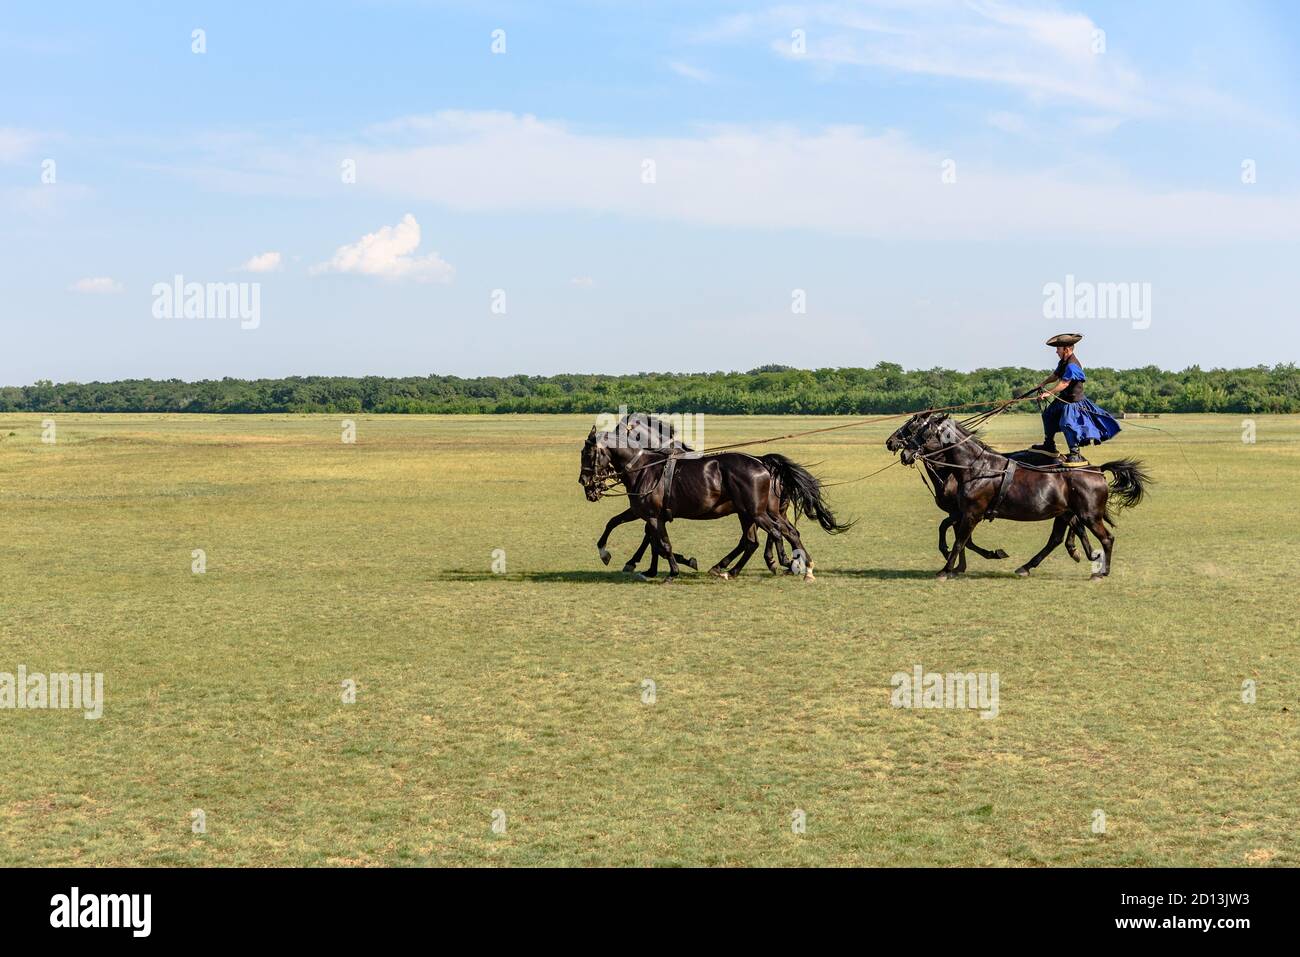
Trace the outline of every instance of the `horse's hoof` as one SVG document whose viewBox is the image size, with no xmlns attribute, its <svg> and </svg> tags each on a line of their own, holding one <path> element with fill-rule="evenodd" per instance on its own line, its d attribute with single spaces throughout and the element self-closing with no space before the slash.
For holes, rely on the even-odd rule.
<svg viewBox="0 0 1300 957">
<path fill-rule="evenodd" d="M 674 583 L 677 579 L 676 575 L 671 574 L 664 578 L 661 584 L 666 585 Z"/>
<path fill-rule="evenodd" d="M 648 582 L 653 580 L 642 572 L 634 572 L 633 575 L 634 579 L 641 582 Z"/>
<path fill-rule="evenodd" d="M 941 571 L 936 575 L 936 579 L 940 581 L 944 581 L 948 580 L 952 577 L 949 573 L 945 571 Z"/>
<path fill-rule="evenodd" d="M 1098 582 L 1103 580 L 1105 576 L 1099 573 L 1095 573 L 1090 576 L 1090 581 L 1094 582 Z"/>
<path fill-rule="evenodd" d="M 1015 574 L 1019 577 L 1030 577 L 1030 569 L 1023 566 L 1016 569 Z"/>
<path fill-rule="evenodd" d="M 622 567 L 622 573 L 626 575 L 631 575 L 635 574 L 636 570 L 636 565 L 629 563 Z"/>
<path fill-rule="evenodd" d="M 813 582 L 816 580 L 814 575 L 809 570 L 804 576 L 804 582 Z"/>
<path fill-rule="evenodd" d="M 1006 559 L 1010 557 L 1006 551 L 1002 549 L 997 549 L 994 553 L 993 558 L 999 560 Z"/>
<path fill-rule="evenodd" d="M 698 563 L 696 558 L 693 557 L 686 559 L 685 564 L 693 570 L 698 571 Z"/>
<path fill-rule="evenodd" d="M 715 566 L 709 569 L 709 574 L 723 580 L 727 580 L 731 577 L 729 572 L 725 569 L 718 566 Z"/>
<path fill-rule="evenodd" d="M 1075 552 L 1070 550 L 1066 550 L 1069 556 L 1075 563 L 1081 562 L 1081 557 Z"/>
<path fill-rule="evenodd" d="M 604 548 L 599 548 L 599 554 L 603 564 L 607 565 L 610 563 L 612 556 L 608 550 Z"/>
</svg>

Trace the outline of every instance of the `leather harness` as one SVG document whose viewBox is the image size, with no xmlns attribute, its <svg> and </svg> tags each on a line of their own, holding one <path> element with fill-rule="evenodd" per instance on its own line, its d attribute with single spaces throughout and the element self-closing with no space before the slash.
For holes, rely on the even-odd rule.
<svg viewBox="0 0 1300 957">
<path fill-rule="evenodd" d="M 664 489 L 663 494 L 663 513 L 665 521 L 672 521 L 672 492 L 676 466 L 679 459 L 698 459 L 703 456 L 698 452 L 690 452 L 682 453 L 670 452 L 667 459 L 661 478 Z"/>
<path fill-rule="evenodd" d="M 985 520 L 992 521 L 996 516 L 997 511 L 1011 485 L 1018 467 L 1014 460 L 1008 458 L 1006 469 L 1002 472 L 1001 481 L 994 498 L 984 515 Z"/>
</svg>

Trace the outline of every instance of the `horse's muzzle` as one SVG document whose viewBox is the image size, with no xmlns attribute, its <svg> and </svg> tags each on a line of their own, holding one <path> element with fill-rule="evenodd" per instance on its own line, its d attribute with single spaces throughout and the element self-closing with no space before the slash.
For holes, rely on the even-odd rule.
<svg viewBox="0 0 1300 957">
<path fill-rule="evenodd" d="M 592 476 L 585 474 L 579 476 L 578 482 L 583 486 L 585 496 L 588 501 L 595 502 L 600 499 L 601 493 L 596 482 Z"/>
</svg>

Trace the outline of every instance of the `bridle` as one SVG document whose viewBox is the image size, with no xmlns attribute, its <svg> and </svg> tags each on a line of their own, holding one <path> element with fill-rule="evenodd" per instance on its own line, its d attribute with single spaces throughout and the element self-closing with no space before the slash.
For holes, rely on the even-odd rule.
<svg viewBox="0 0 1300 957">
<path fill-rule="evenodd" d="M 608 453 L 592 435 L 588 439 L 584 448 L 584 453 L 590 448 L 591 467 L 584 466 L 580 472 L 580 480 L 585 488 L 596 493 L 597 498 L 610 494 L 614 488 L 621 484 L 621 480 Z"/>
<path fill-rule="evenodd" d="M 580 470 L 580 479 L 585 488 L 593 490 L 598 498 L 610 495 L 630 495 L 631 493 L 618 493 L 613 490 L 621 485 L 625 485 L 624 478 L 614 466 L 608 452 L 593 436 L 588 438 L 587 447 L 591 448 L 592 467 Z M 664 459 L 656 459 L 648 463 L 638 465 L 644 455 L 661 452 L 658 450 L 649 450 L 633 445 L 637 450 L 637 454 L 621 471 L 626 474 L 631 474 L 663 463 Z M 666 457 L 671 453 L 665 450 L 661 453 Z M 635 434 L 629 429 L 629 436 Z"/>
<path fill-rule="evenodd" d="M 962 465 L 941 459 L 945 454 L 976 438 L 975 432 L 967 432 L 958 441 L 946 442 L 937 433 L 937 427 L 948 419 L 941 419 L 937 424 L 927 419 L 899 438 L 900 446 L 900 453 L 905 453 L 911 458 L 904 463 L 912 466 L 917 458 L 931 468 L 939 466 L 949 469 L 976 471 L 977 465 Z M 940 443 L 937 448 L 932 448 L 930 444 L 932 438 Z M 991 452 L 994 450 L 983 447 L 980 453 Z M 974 478 L 989 476 L 970 476 Z"/>
<path fill-rule="evenodd" d="M 580 470 L 580 480 L 584 487 L 594 491 L 598 498 L 608 495 L 619 495 L 629 497 L 651 493 L 614 492 L 615 487 L 627 484 L 623 479 L 647 469 L 665 465 L 669 459 L 692 450 L 675 442 L 669 436 L 668 444 L 661 447 L 653 444 L 655 440 L 653 434 L 647 434 L 647 428 L 640 425 L 635 428 L 629 423 L 623 422 L 619 427 L 626 431 L 627 447 L 637 449 L 637 454 L 620 470 L 615 469 L 607 449 L 597 441 L 597 435 L 594 431 L 588 438 L 584 451 L 591 447 L 592 467 Z M 662 484 L 666 476 L 666 471 L 661 474 L 655 488 Z M 650 461 L 642 463 L 642 457 L 650 456 Z"/>
</svg>

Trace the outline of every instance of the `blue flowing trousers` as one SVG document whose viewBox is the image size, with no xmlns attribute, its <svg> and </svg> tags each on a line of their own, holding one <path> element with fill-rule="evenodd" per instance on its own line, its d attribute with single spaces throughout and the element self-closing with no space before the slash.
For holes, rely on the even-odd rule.
<svg viewBox="0 0 1300 957">
<path fill-rule="evenodd" d="M 1120 426 L 1112 415 L 1085 398 L 1077 402 L 1052 401 L 1042 412 L 1045 437 L 1050 441 L 1058 431 L 1064 433 L 1069 447 L 1073 449 L 1106 441 L 1120 432 Z"/>
</svg>

